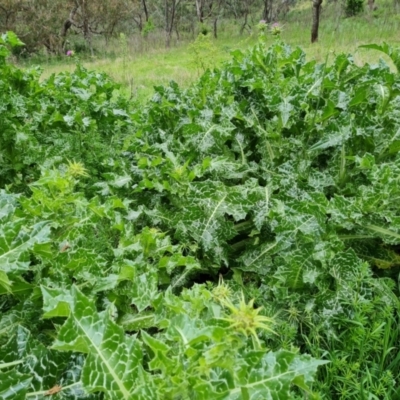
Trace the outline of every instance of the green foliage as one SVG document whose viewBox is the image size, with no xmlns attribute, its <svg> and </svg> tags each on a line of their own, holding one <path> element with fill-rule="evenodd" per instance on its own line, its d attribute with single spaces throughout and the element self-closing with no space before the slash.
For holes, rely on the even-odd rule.
<svg viewBox="0 0 400 400">
<path fill-rule="evenodd" d="M 147 37 L 150 33 L 154 31 L 156 28 L 152 20 L 150 18 L 144 25 L 141 33 L 143 37 Z"/>
<path fill-rule="evenodd" d="M 192 55 L 192 61 L 194 65 L 195 65 L 199 72 L 204 72 L 208 69 L 213 67 L 215 64 L 214 58 L 215 58 L 217 52 L 217 48 L 214 44 L 210 34 L 201 32 L 197 37 L 195 41 L 189 46 L 189 50 Z"/>
<path fill-rule="evenodd" d="M 54 76 L 42 86 L 36 78 L 33 91 L 22 92 L 20 101 L 32 105 L 38 89 L 49 90 L 57 81 L 68 102 L 52 97 L 61 115 L 73 115 L 84 108 L 99 135 L 85 142 L 85 147 L 113 143 L 103 170 L 94 177 L 90 156 L 72 157 L 54 142 L 43 142 L 40 167 L 22 194 L 11 193 L 15 186 L 0 190 L 0 398 L 40 398 L 52 394 L 65 399 L 286 399 L 290 398 L 359 399 L 393 399 L 399 397 L 400 357 L 398 352 L 400 312 L 398 277 L 400 233 L 399 184 L 399 77 L 382 60 L 376 65 L 355 66 L 351 56 L 340 55 L 327 65 L 306 61 L 304 53 L 277 40 L 269 49 L 261 42 L 248 53 L 234 52 L 232 60 L 219 70 L 207 71 L 196 84 L 183 92 L 176 84 L 157 88 L 152 100 L 140 110 L 132 111 L 124 100 L 113 100 L 114 86 L 103 76 L 78 68 L 74 74 Z M 80 98 L 89 91 L 109 94 L 99 114 L 89 98 Z M 63 155 L 57 164 L 52 160 L 54 150 Z M 381 47 L 395 58 L 396 50 Z M 40 137 L 30 124 L 33 137 Z M 90 173 L 92 186 L 85 185 Z"/>
<path fill-rule="evenodd" d="M 2 250 L 2 268 L 9 280 L 1 292 L 4 301 L 0 329 L 0 369 L 4 371 L 0 398 L 9 398 L 10 391 L 21 398 L 41 398 L 55 388 L 59 387 L 61 398 L 100 398 L 97 392 L 104 392 L 109 399 L 191 398 L 214 399 L 241 398 L 242 393 L 263 398 L 270 396 L 279 399 L 289 398 L 293 384 L 306 391 L 318 366 L 326 363 L 289 351 L 271 352 L 264 348 L 254 346 L 240 330 L 232 329 L 228 321 L 236 300 L 233 296 L 228 309 L 203 286 L 195 286 L 176 297 L 170 288 L 163 293 L 158 290 L 156 281 L 167 278 L 175 269 L 190 268 L 190 261 L 168 243 L 168 238 L 155 231 L 144 231 L 135 237 L 130 232 L 130 221 L 122 222 L 121 213 L 127 215 L 127 204 L 113 197 L 103 206 L 96 198 L 89 201 L 73 190 L 76 183 L 71 175 L 54 173 L 45 176 L 32 188 L 34 196 L 27 198 L 1 193 L 2 242 L 15 244 L 9 249 Z M 96 231 L 102 219 L 113 221 L 113 229 L 122 230 L 126 238 L 114 252 L 114 260 L 108 263 L 94 248 L 90 235 L 98 237 Z M 33 319 L 43 304 L 43 318 L 32 327 Z M 52 320 L 58 321 L 67 318 L 62 327 L 55 332 Z M 36 220 L 49 220 L 48 226 L 37 228 Z M 22 235 L 19 221 L 23 221 L 24 233 L 21 244 L 15 240 Z M 153 337 L 146 333 L 145 328 L 159 331 Z M 16 227 L 12 232 L 7 226 L 13 222 Z M 254 329 L 263 329 L 257 324 Z"/>
<path fill-rule="evenodd" d="M 364 0 L 346 0 L 345 5 L 345 15 L 348 17 L 352 17 L 356 15 L 361 13 L 364 9 Z"/>
<path fill-rule="evenodd" d="M 261 44 L 248 54 L 235 53 L 232 61 L 219 71 L 207 72 L 196 85 L 183 92 L 173 83 L 169 88 L 157 88 L 157 92 L 138 123 L 138 134 L 126 146 L 132 161 L 131 173 L 136 183 L 135 195 L 140 211 L 135 217 L 136 223 L 155 225 L 191 250 L 212 278 L 222 271 L 244 286 L 257 302 L 282 315 L 283 333 L 274 343 L 277 348 L 295 345 L 320 358 L 330 353 L 331 362 L 315 386 L 324 398 L 360 398 L 361 393 L 379 397 L 383 389 L 389 398 L 396 393 L 394 382 L 399 379 L 400 365 L 394 343 L 398 338 L 396 332 L 387 337 L 390 327 L 399 322 L 398 288 L 395 283 L 398 260 L 399 228 L 396 223 L 400 212 L 397 206 L 399 162 L 397 140 L 398 78 L 382 60 L 378 65 L 357 67 L 350 56 L 340 55 L 328 66 L 305 61 L 305 53 L 278 42 L 268 50 Z M 360 367 L 350 375 L 334 366 L 337 358 Z M 362 375 L 368 369 L 368 378 Z"/>
<path fill-rule="evenodd" d="M 400 68 L 400 52 L 399 48 L 394 48 L 384 42 L 384 43 L 380 45 L 374 44 L 363 45 L 359 48 L 364 48 L 377 50 L 385 54 L 390 57 L 390 58 L 399 72 Z"/>
<path fill-rule="evenodd" d="M 184 290 L 179 297 L 171 292 L 187 271 L 200 268 L 196 260 L 181 253 L 180 246 L 172 245 L 169 237 L 154 229 L 145 229 L 136 235 L 132 230 L 129 202 L 110 195 L 104 204 L 97 197 L 89 200 L 75 190 L 78 183 L 75 178 L 77 169 L 70 166 L 64 173 L 53 170 L 47 172 L 31 186 L 32 196 L 26 197 L 0 192 L 1 240 L 2 246 L 0 252 L 2 315 L 0 322 L 0 370 L 4 370 L 0 398 L 9 398 L 10 394 L 19 398 L 41 398 L 56 389 L 60 398 L 92 399 L 101 398 L 99 392 L 105 392 L 108 399 L 145 399 L 164 398 L 235 399 L 243 395 L 287 399 L 290 395 L 293 383 L 306 392 L 318 366 L 326 363 L 291 351 L 271 352 L 264 347 L 254 346 L 240 328 L 232 328 L 229 321 L 239 299 L 232 295 L 228 307 L 203 285 Z M 117 244 L 110 248 L 109 241 L 113 231 L 118 232 Z M 256 311 L 258 321 L 273 321 Z M 63 326 L 55 331 L 54 324 L 66 318 Z M 101 228 L 108 225 L 106 238 L 101 238 Z M 254 332 L 265 328 L 261 323 L 251 327 Z M 169 288 L 164 291 L 159 291 L 161 281 Z M 146 333 L 146 329 L 159 333 L 152 336 Z"/>
<path fill-rule="evenodd" d="M 131 122 L 128 112 L 127 100 L 115 95 L 118 87 L 103 74 L 88 71 L 78 64 L 75 72 L 52 76 L 44 82 L 40 82 L 40 70 L 36 68 L 25 71 L 17 68 L 6 62 L 10 46 L 21 45 L 13 34 L 9 33 L 3 36 L 0 45 L 0 103 L 3 116 L 0 123 L 0 185 L 13 184 L 19 189 L 39 176 L 40 166 L 58 164 L 69 159 L 83 162 L 93 177 L 98 176 L 103 169 L 102 163 L 113 154 L 112 147 L 121 135 L 129 129 Z"/>
<path fill-rule="evenodd" d="M 10 55 L 13 48 L 21 47 L 25 44 L 16 36 L 14 32 L 9 31 L 4 34 L 1 35 L 0 40 L 0 54 L 1 58 L 0 59 L 2 63 L 3 64 L 4 64 L 6 57 Z"/>
<path fill-rule="evenodd" d="M 200 26 L 199 27 L 198 29 L 202 35 L 206 36 L 210 33 L 210 29 L 208 25 L 203 23 L 202 23 L 198 25 Z"/>
</svg>

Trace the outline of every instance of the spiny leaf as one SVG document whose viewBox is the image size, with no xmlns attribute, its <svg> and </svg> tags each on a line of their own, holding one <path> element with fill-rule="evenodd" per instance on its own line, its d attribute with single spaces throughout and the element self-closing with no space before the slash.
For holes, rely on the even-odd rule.
<svg viewBox="0 0 400 400">
<path fill-rule="evenodd" d="M 25 400 L 28 388 L 32 379 L 29 375 L 19 373 L 19 372 L 14 371 L 0 372 L 0 400 Z"/>
<path fill-rule="evenodd" d="M 290 390 L 290 386 L 296 377 L 303 377 L 305 383 L 309 383 L 313 381 L 313 375 L 316 371 L 318 367 L 327 363 L 327 361 L 321 361 L 313 359 L 308 356 L 295 356 L 293 353 L 283 350 L 274 353 L 270 352 L 263 357 L 259 366 L 253 369 L 249 373 L 242 376 L 238 376 L 238 383 L 236 388 L 229 390 L 227 399 L 237 400 L 241 399 L 243 390 L 249 395 L 249 398 L 268 398 L 280 400 L 285 400 L 291 397 Z M 243 369 L 247 367 L 243 366 Z"/>
<path fill-rule="evenodd" d="M 47 391 L 53 387 L 61 385 L 65 386 L 72 385 L 75 391 L 81 386 L 79 382 L 80 376 L 80 365 L 75 362 L 76 358 L 66 353 L 60 353 L 53 350 L 49 349 L 40 342 L 35 340 L 27 329 L 21 326 L 17 326 L 6 345 L 0 350 L 0 370 L 5 369 L 10 371 L 17 377 L 26 376 L 26 383 L 24 384 L 25 398 L 29 398 L 33 400 L 40 399 Z M 70 397 L 66 396 L 71 391 L 65 391 L 60 394 L 61 398 L 78 398 L 74 396 Z"/>
<path fill-rule="evenodd" d="M 88 392 L 106 391 L 110 399 L 121 399 L 130 400 L 140 393 L 146 391 L 143 387 L 146 383 L 145 374 L 141 365 L 142 359 L 141 349 L 135 338 L 125 336 L 123 330 L 112 321 L 107 313 L 98 314 L 94 303 L 80 292 L 76 287 L 72 291 L 73 298 L 70 315 L 60 330 L 57 338 L 52 348 L 62 351 L 76 351 L 88 354 L 82 372 L 82 383 Z"/>
<path fill-rule="evenodd" d="M 0 269 L 6 272 L 16 271 L 20 269 L 27 269 L 29 266 L 28 251 L 32 249 L 36 243 L 44 243 L 49 240 L 50 228 L 49 224 L 45 221 L 33 225 L 30 229 L 25 227 L 25 221 L 21 219 L 6 224 L 2 226 L 2 232 L 0 235 Z"/>
</svg>

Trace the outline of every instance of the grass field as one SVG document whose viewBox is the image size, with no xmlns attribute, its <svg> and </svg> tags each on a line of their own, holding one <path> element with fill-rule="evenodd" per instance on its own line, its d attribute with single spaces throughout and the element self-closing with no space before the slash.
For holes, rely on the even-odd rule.
<svg viewBox="0 0 400 400">
<path fill-rule="evenodd" d="M 324 60 L 332 53 L 344 52 L 353 54 L 355 63 L 376 62 L 382 55 L 374 51 L 358 49 L 361 44 L 387 42 L 397 46 L 400 42 L 400 14 L 395 14 L 392 3 L 385 0 L 377 0 L 378 9 L 372 13 L 367 10 L 360 16 L 351 18 L 344 18 L 340 8 L 340 2 L 323 4 L 323 8 L 320 25 L 319 43 L 310 45 L 311 2 L 302 2 L 288 13 L 285 19 L 281 21 L 284 27 L 281 39 L 292 45 L 301 46 L 306 52 L 309 59 Z M 105 72 L 122 85 L 123 91 L 128 95 L 139 100 L 149 98 L 155 85 L 166 84 L 172 79 L 182 86 L 187 86 L 198 77 L 200 71 L 189 48 L 193 38 L 187 37 L 176 43 L 169 49 L 165 49 L 162 31 L 145 40 L 139 36 L 122 40 L 118 39 L 107 45 L 99 43 L 97 56 L 93 59 L 86 60 L 82 63 L 88 68 Z M 239 35 L 239 26 L 229 22 L 225 22 L 221 25 L 219 38 L 213 41 L 214 53 L 203 51 L 202 56 L 213 66 L 217 66 L 229 57 L 231 51 L 237 49 L 245 49 L 257 41 L 257 31 L 249 32 Z M 76 59 L 66 59 L 59 61 L 40 59 L 39 62 L 44 69 L 43 78 L 62 71 L 73 71 Z M 274 38 L 269 36 L 268 41 L 272 42 Z"/>
</svg>

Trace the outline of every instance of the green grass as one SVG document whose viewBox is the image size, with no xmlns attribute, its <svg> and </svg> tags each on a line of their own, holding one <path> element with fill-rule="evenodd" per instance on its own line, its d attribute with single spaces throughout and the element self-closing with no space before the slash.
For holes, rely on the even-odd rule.
<svg viewBox="0 0 400 400">
<path fill-rule="evenodd" d="M 324 4 L 320 25 L 319 42 L 311 46 L 310 41 L 311 13 L 311 2 L 301 2 L 297 7 L 290 11 L 283 21 L 284 30 L 281 38 L 289 44 L 301 46 L 306 52 L 308 58 L 323 62 L 332 53 L 352 53 L 356 63 L 376 62 L 382 55 L 374 51 L 357 49 L 362 44 L 387 42 L 397 46 L 400 42 L 400 16 L 394 12 L 392 3 L 385 0 L 377 0 L 378 9 L 372 13 L 366 11 L 358 17 L 344 18 L 340 11 L 340 2 Z M 177 43 L 170 49 L 165 49 L 162 31 L 147 39 L 137 37 L 127 38 L 124 44 L 119 39 L 107 45 L 102 44 L 98 46 L 99 52 L 95 59 L 84 61 L 85 67 L 105 72 L 122 85 L 124 93 L 140 100 L 150 97 L 154 86 L 167 84 L 172 79 L 182 86 L 187 86 L 198 77 L 199 71 L 194 62 L 189 46 L 193 38 L 187 37 Z M 214 41 L 217 50 L 213 56 L 212 65 L 217 66 L 229 58 L 230 52 L 235 49 L 245 49 L 256 42 L 256 31 L 251 36 L 247 31 L 242 37 L 238 34 L 239 26 L 225 21 L 220 30 L 220 38 Z M 41 59 L 40 63 L 44 69 L 43 78 L 47 78 L 50 74 L 74 70 L 74 59 L 66 59 L 56 62 L 51 59 L 45 60 Z M 270 43 L 275 39 L 269 37 Z"/>
<path fill-rule="evenodd" d="M 152 94 L 154 86 L 167 84 L 172 80 L 185 87 L 198 78 L 200 72 L 189 49 L 190 42 L 186 42 L 178 46 L 168 49 L 161 47 L 150 49 L 145 53 L 134 54 L 130 51 L 123 55 L 123 48 L 118 52 L 122 55 L 115 58 L 106 57 L 99 57 L 92 61 L 83 61 L 85 67 L 105 72 L 122 85 L 126 93 L 140 99 L 147 98 Z M 231 51 L 238 48 L 244 49 L 257 42 L 255 37 L 238 37 L 230 39 L 224 38 L 213 42 L 217 50 L 213 55 L 212 63 L 215 67 L 228 59 Z M 64 71 L 73 71 L 75 67 L 74 59 L 65 59 L 63 63 L 45 62 L 40 64 L 44 68 L 43 79 L 47 78 L 53 73 L 58 73 Z"/>
</svg>

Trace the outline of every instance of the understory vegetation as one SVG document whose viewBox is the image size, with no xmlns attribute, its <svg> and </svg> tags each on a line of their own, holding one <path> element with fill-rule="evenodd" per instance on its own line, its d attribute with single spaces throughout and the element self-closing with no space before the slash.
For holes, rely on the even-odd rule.
<svg viewBox="0 0 400 400">
<path fill-rule="evenodd" d="M 144 106 L 119 95 L 119 86 L 102 73 L 89 71 L 78 63 L 74 72 L 64 72 L 40 81 L 40 68 L 22 70 L 7 62 L 12 48 L 22 44 L 11 31 L 0 37 L 0 399 L 205 399 L 250 400 L 273 399 L 400 399 L 399 302 L 400 228 L 400 78 L 383 60 L 358 67 L 350 55 L 340 54 L 328 63 L 308 62 L 301 48 L 291 48 L 278 37 L 268 47 L 261 36 L 258 44 L 248 51 L 235 51 L 219 69 L 208 70 L 186 90 L 174 83 L 157 87 L 151 99 Z M 394 66 L 400 67 L 399 51 L 385 44 L 367 46 L 390 56 Z"/>
<path fill-rule="evenodd" d="M 98 36 L 93 36 L 94 57 L 79 46 L 79 36 L 71 35 L 69 47 L 73 52 L 73 56 L 62 55 L 56 56 L 40 51 L 26 58 L 22 57 L 15 58 L 21 66 L 41 65 L 43 69 L 42 80 L 55 73 L 73 71 L 77 60 L 88 69 L 106 72 L 112 79 L 121 84 L 121 89 L 126 96 L 141 101 L 149 100 L 152 96 L 154 86 L 167 85 L 171 79 L 178 83 L 180 87 L 186 88 L 196 80 L 206 67 L 219 67 L 230 58 L 230 53 L 238 49 L 244 51 L 257 42 L 261 12 L 259 7 L 249 18 L 249 28 L 240 33 L 241 21 L 233 18 L 223 18 L 220 22 L 218 38 L 214 38 L 210 29 L 205 36 L 202 30 L 196 29 L 192 33 L 182 34 L 177 41 L 174 35 L 171 48 L 165 49 L 165 31 L 155 30 L 146 37 L 128 32 L 114 36 L 107 41 Z M 367 62 L 376 63 L 376 52 L 359 48 L 361 44 L 386 42 L 397 46 L 399 42 L 398 35 L 400 27 L 399 17 L 392 1 L 386 0 L 376 0 L 377 9 L 371 12 L 366 8 L 362 13 L 350 18 L 345 18 L 344 3 L 331 1 L 322 4 L 321 20 L 319 31 L 319 42 L 310 44 L 310 29 L 312 21 L 312 2 L 295 1 L 285 15 L 279 15 L 278 21 L 282 40 L 294 47 L 299 46 L 306 52 L 307 59 L 330 63 L 333 58 L 332 54 L 351 53 L 356 64 L 360 66 Z M 269 33 L 266 38 L 268 45 L 274 44 L 274 36 Z M 389 64 L 391 60 L 384 58 Z"/>
</svg>

